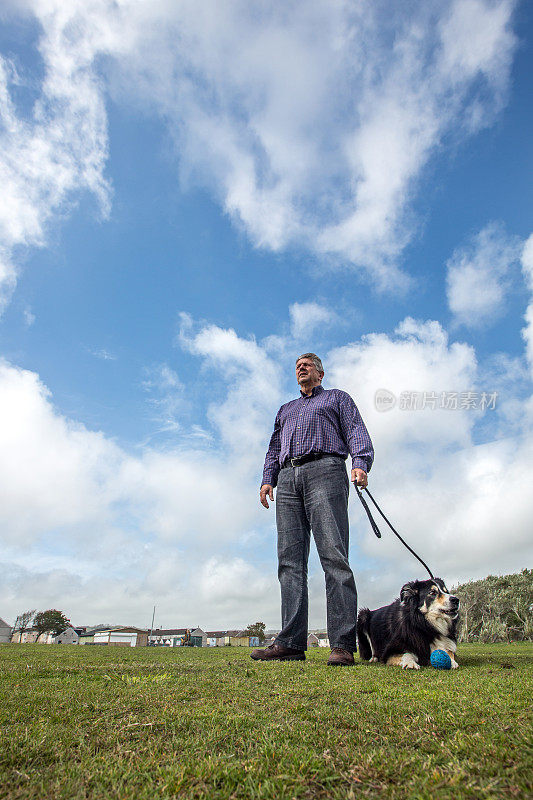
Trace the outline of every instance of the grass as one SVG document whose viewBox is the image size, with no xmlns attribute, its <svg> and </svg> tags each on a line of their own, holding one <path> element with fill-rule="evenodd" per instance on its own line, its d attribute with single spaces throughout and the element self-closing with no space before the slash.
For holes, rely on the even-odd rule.
<svg viewBox="0 0 533 800">
<path fill-rule="evenodd" d="M 360 662 L 352 668 L 326 668 L 327 650 L 311 650 L 305 663 L 255 663 L 244 648 L 195 649 L 113 648 L 81 646 L 8 645 L 0 647 L 0 688 L 3 744 L 0 749 L 0 795 L 1 799 L 112 798 L 143 800 L 158 798 L 434 798 L 438 799 L 532 797 L 531 703 L 533 644 L 459 646 L 459 671 L 408 671 Z"/>
</svg>

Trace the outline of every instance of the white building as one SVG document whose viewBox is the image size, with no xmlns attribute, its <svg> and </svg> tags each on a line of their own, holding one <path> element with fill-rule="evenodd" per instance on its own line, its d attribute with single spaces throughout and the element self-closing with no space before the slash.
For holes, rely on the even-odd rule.
<svg viewBox="0 0 533 800">
<path fill-rule="evenodd" d="M 11 636 L 12 630 L 10 626 L 0 617 L 0 643 L 9 643 L 11 640 Z"/>
<path fill-rule="evenodd" d="M 94 645 L 123 646 L 138 647 L 147 645 L 148 637 L 147 631 L 133 627 L 120 627 L 94 631 Z"/>
<path fill-rule="evenodd" d="M 79 644 L 79 636 L 77 632 L 73 627 L 69 627 L 54 638 L 54 643 L 59 644 Z"/>
</svg>

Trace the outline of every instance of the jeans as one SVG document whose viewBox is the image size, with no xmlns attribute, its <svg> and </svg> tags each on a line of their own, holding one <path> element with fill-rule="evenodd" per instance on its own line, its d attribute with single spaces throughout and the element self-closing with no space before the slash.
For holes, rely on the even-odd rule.
<svg viewBox="0 0 533 800">
<path fill-rule="evenodd" d="M 354 653 L 356 648 L 357 593 L 353 574 L 348 561 L 349 530 L 348 511 L 349 481 L 344 461 L 339 457 L 329 456 L 300 466 L 284 468 L 279 473 L 276 498 L 276 518 L 278 534 L 278 576 L 281 588 L 282 629 L 276 640 L 284 646 L 301 650 L 307 649 L 308 607 L 307 573 L 311 530 L 314 537 L 322 567 L 325 573 L 327 612 L 327 627 L 330 647 L 340 647 Z"/>
</svg>

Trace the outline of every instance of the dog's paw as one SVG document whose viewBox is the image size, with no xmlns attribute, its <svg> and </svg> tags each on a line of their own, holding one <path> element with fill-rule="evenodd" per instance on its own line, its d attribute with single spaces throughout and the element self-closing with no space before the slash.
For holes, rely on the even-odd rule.
<svg viewBox="0 0 533 800">
<path fill-rule="evenodd" d="M 378 658 L 374 656 L 369 660 L 371 662 L 369 663 L 374 663 L 378 662 Z"/>
<path fill-rule="evenodd" d="M 407 653 L 402 656 L 401 665 L 402 669 L 412 669 L 419 670 L 420 667 L 415 658 L 412 654 Z"/>
<path fill-rule="evenodd" d="M 459 668 L 459 664 L 454 660 L 452 658 L 451 667 L 452 669 L 456 669 Z"/>
</svg>

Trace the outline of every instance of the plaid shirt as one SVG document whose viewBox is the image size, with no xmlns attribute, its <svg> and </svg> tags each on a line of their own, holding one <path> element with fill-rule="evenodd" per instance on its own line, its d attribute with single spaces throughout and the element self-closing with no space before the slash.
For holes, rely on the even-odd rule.
<svg viewBox="0 0 533 800">
<path fill-rule="evenodd" d="M 296 457 L 318 452 L 335 454 L 343 457 L 352 456 L 352 469 L 360 468 L 369 473 L 374 457 L 374 452 L 371 440 L 357 407 L 348 393 L 338 389 L 324 389 L 321 385 L 314 387 L 310 397 L 301 392 L 301 397 L 287 403 L 279 409 L 265 460 L 262 483 L 275 487 L 281 466 L 287 457 Z"/>
</svg>

